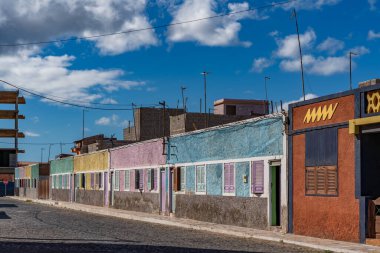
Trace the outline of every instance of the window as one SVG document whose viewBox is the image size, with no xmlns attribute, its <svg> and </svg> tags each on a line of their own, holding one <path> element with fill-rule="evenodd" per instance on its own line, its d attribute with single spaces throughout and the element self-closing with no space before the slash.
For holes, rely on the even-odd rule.
<svg viewBox="0 0 380 253">
<path fill-rule="evenodd" d="M 140 188 L 140 183 L 142 180 L 143 174 L 142 176 L 141 170 L 135 170 L 135 188 L 136 190 L 141 189 L 143 188 Z"/>
<path fill-rule="evenodd" d="M 305 191 L 306 195 L 317 195 L 334 196 L 338 195 L 338 169 L 337 164 L 338 144 L 338 137 L 337 128 L 329 128 L 325 129 L 315 130 L 306 133 L 305 144 L 306 148 L 305 153 Z"/>
<path fill-rule="evenodd" d="M 196 169 L 196 192 L 205 192 L 206 190 L 206 181 L 205 166 L 203 165 L 201 166 L 197 166 Z"/>
<path fill-rule="evenodd" d="M 178 167 L 173 170 L 174 178 L 173 187 L 174 191 L 184 191 L 185 189 L 185 168 L 183 167 Z"/>
<path fill-rule="evenodd" d="M 120 171 L 115 171 L 114 182 L 114 186 L 115 190 L 119 190 L 120 188 Z"/>
<path fill-rule="evenodd" d="M 257 194 L 263 194 L 264 192 L 264 161 L 253 161 L 251 164 L 251 189 L 252 193 Z"/>
<path fill-rule="evenodd" d="M 95 189 L 95 173 L 90 173 L 90 187 L 91 189 Z"/>
<path fill-rule="evenodd" d="M 125 176 L 124 185 L 124 189 L 125 191 L 129 191 L 130 189 L 130 172 L 128 169 L 126 172 L 125 170 L 124 178 Z"/>
<path fill-rule="evenodd" d="M 148 168 L 147 173 L 148 179 L 147 177 L 148 183 L 147 181 L 148 186 L 148 190 L 150 191 L 155 189 L 155 181 L 154 179 L 155 169 L 149 169 Z"/>
<path fill-rule="evenodd" d="M 185 191 L 186 187 L 186 181 L 185 174 L 186 176 L 186 171 L 185 167 L 181 167 L 180 170 L 180 191 Z"/>
<path fill-rule="evenodd" d="M 99 189 L 103 189 L 103 185 L 104 175 L 103 173 L 98 173 L 99 181 Z"/>
<path fill-rule="evenodd" d="M 224 165 L 224 193 L 234 193 L 235 191 L 235 168 L 233 163 L 227 163 L 225 164 Z"/>
<path fill-rule="evenodd" d="M 139 190 L 143 190 L 144 188 L 144 170 L 139 170 L 140 177 L 139 178 Z"/>
<path fill-rule="evenodd" d="M 306 167 L 306 195 L 321 195 L 334 196 L 338 194 L 337 170 L 337 166 L 319 166 L 315 167 Z"/>
<path fill-rule="evenodd" d="M 94 175 L 95 179 L 95 183 L 94 188 L 96 190 L 98 190 L 102 188 L 102 173 L 95 173 Z"/>
<path fill-rule="evenodd" d="M 86 178 L 84 173 L 83 173 L 81 174 L 80 175 L 80 188 L 84 189 L 86 184 Z"/>
</svg>

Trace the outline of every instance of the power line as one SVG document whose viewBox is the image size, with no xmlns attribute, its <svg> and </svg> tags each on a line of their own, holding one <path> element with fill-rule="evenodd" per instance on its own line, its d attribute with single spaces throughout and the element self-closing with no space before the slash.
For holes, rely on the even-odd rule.
<svg viewBox="0 0 380 253">
<path fill-rule="evenodd" d="M 47 41 L 42 41 L 22 43 L 6 44 L 0 44 L 0 47 L 15 47 L 20 46 L 37 45 L 44 44 L 59 43 L 72 41 L 83 40 L 93 39 L 103 37 L 118 35 L 144 31 L 175 26 L 185 24 L 202 21 L 204 20 L 213 19 L 226 16 L 234 15 L 242 13 L 249 12 L 262 9 L 272 8 L 278 6 L 287 4 L 292 2 L 299 1 L 297 0 L 287 0 L 289 1 L 284 1 L 265 5 L 253 8 L 249 8 L 245 10 L 238 11 L 221 14 L 190 20 L 177 22 L 149 27 L 124 31 L 115 32 L 96 35 L 90 36 L 76 37 L 64 39 L 51 40 Z"/>
<path fill-rule="evenodd" d="M 68 102 L 62 101 L 48 97 L 26 89 L 16 85 L 10 83 L 3 80 L 0 80 L 0 82 L 2 82 L 10 86 L 25 92 L 38 97 L 52 101 L 58 103 L 75 107 L 90 109 L 95 110 L 115 111 L 122 111 L 133 110 L 130 108 L 107 108 L 95 107 L 83 105 L 76 104 Z"/>
<path fill-rule="evenodd" d="M 37 143 L 39 142 L 33 143 L 23 142 L 19 142 L 20 145 L 70 145 L 74 144 L 72 142 L 70 143 Z M 0 142 L 2 144 L 14 144 L 11 142 Z"/>
</svg>

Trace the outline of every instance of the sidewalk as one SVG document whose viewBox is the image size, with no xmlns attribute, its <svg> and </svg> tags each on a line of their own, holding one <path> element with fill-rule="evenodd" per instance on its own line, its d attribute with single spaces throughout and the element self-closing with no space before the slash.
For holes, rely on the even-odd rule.
<svg viewBox="0 0 380 253">
<path fill-rule="evenodd" d="M 25 201 L 30 200 L 35 203 L 43 204 L 52 206 L 101 215 L 152 223 L 189 229 L 212 232 L 226 235 L 263 240 L 286 243 L 321 250 L 336 252 L 359 253 L 357 252 L 369 253 L 380 252 L 380 247 L 371 246 L 367 245 L 338 241 L 315 238 L 269 231 L 226 225 L 217 224 L 199 221 L 178 218 L 138 212 L 129 211 L 117 209 L 92 206 L 75 203 L 53 201 L 49 200 L 33 200 L 25 198 L 8 196 L 8 198 Z"/>
</svg>

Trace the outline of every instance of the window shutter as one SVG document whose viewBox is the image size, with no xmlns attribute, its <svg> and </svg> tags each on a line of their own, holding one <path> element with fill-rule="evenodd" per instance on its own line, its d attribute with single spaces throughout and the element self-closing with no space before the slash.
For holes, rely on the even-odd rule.
<svg viewBox="0 0 380 253">
<path fill-rule="evenodd" d="M 120 181 L 119 186 L 120 191 L 124 191 L 125 181 L 125 171 L 120 171 L 119 178 L 119 183 Z"/>
<path fill-rule="evenodd" d="M 151 187 L 148 189 L 153 190 L 154 190 L 156 185 L 155 170 L 156 169 L 151 169 L 149 172 L 151 180 Z"/>
<path fill-rule="evenodd" d="M 154 176 L 154 190 L 157 190 L 157 185 L 158 187 L 157 180 L 158 170 L 156 169 L 153 170 Z"/>
<path fill-rule="evenodd" d="M 174 168 L 172 169 L 173 173 L 173 189 L 174 191 L 178 191 L 178 168 Z"/>
<path fill-rule="evenodd" d="M 306 189 L 306 194 L 311 194 L 309 195 L 316 194 L 316 167 L 307 167 L 306 170 L 306 183 L 305 181 Z"/>
<path fill-rule="evenodd" d="M 337 195 L 338 193 L 337 174 L 337 167 L 335 166 L 327 166 L 326 169 L 326 178 L 327 184 L 326 188 L 328 196 L 329 195 Z"/>
<path fill-rule="evenodd" d="M 140 172 L 139 170 L 135 170 L 135 189 L 139 189 L 140 177 Z"/>
<path fill-rule="evenodd" d="M 224 192 L 228 193 L 230 190 L 230 179 L 229 164 L 224 164 Z"/>
<path fill-rule="evenodd" d="M 152 180 L 151 171 L 149 168 L 147 175 L 148 173 L 147 177 L 148 175 L 147 182 L 148 190 L 151 190 L 152 188 Z"/>
<path fill-rule="evenodd" d="M 253 162 L 252 163 L 252 171 L 251 184 L 252 192 L 256 194 L 263 194 L 264 192 L 264 161 L 255 161 Z"/>
<path fill-rule="evenodd" d="M 326 168 L 324 167 L 317 167 L 316 172 L 316 178 L 317 176 L 316 183 L 316 193 L 319 194 L 323 195 L 326 194 Z"/>
<path fill-rule="evenodd" d="M 177 191 L 181 191 L 181 173 L 182 169 L 183 168 L 180 167 L 176 168 L 177 173 L 176 177 L 177 183 Z"/>
<path fill-rule="evenodd" d="M 235 170 L 234 165 L 232 162 L 229 166 L 230 180 L 230 184 L 229 182 L 230 188 L 230 192 L 233 193 L 235 189 L 234 184 Z"/>
<path fill-rule="evenodd" d="M 144 185 L 144 180 L 143 182 L 144 178 L 144 170 L 139 170 L 139 190 L 143 190 L 144 188 L 143 189 Z"/>
</svg>

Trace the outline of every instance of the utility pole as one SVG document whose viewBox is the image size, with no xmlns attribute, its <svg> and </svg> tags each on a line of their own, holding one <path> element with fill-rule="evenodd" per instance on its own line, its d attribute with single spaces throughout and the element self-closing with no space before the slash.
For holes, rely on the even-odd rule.
<svg viewBox="0 0 380 253">
<path fill-rule="evenodd" d="M 166 102 L 164 101 L 160 102 L 159 101 L 159 106 L 160 104 L 163 108 L 163 138 L 165 138 L 165 122 L 166 122 L 165 118 L 166 114 L 165 116 Z"/>
<path fill-rule="evenodd" d="M 200 74 L 203 75 L 204 83 L 204 105 L 205 121 L 205 127 L 207 127 L 207 75 L 211 73 L 210 72 L 204 71 Z"/>
<path fill-rule="evenodd" d="M 60 142 L 60 152 L 62 155 L 63 151 L 62 146 L 63 146 L 62 142 Z"/>
<path fill-rule="evenodd" d="M 51 147 L 53 144 L 49 144 L 48 155 L 48 161 L 47 159 L 48 163 L 50 159 Z"/>
<path fill-rule="evenodd" d="M 183 107 L 184 112 L 186 112 L 186 105 L 185 101 L 184 92 L 186 89 L 186 87 L 185 86 L 181 86 L 181 93 L 182 97 Z"/>
<path fill-rule="evenodd" d="M 132 105 L 133 118 L 134 124 L 134 128 L 135 140 L 138 141 L 137 136 L 136 122 L 135 115 L 135 105 L 134 103 L 130 104 Z"/>
<path fill-rule="evenodd" d="M 358 54 L 351 51 L 349 53 L 349 59 L 350 75 L 350 90 L 352 90 L 352 55 L 357 56 Z"/>
<path fill-rule="evenodd" d="M 265 87 L 266 101 L 268 101 L 267 85 L 267 80 L 270 80 L 271 78 L 267 76 L 265 76 L 264 80 L 265 78 Z"/>
<path fill-rule="evenodd" d="M 295 18 L 296 28 L 298 41 L 299 51 L 300 58 L 301 70 L 302 85 L 302 89 L 304 101 L 306 100 L 305 95 L 304 75 L 303 61 L 302 52 L 302 51 L 300 39 L 299 30 L 298 22 L 297 13 L 295 9 L 293 9 L 292 16 L 293 17 Z"/>
<path fill-rule="evenodd" d="M 41 164 L 43 161 L 43 151 L 46 149 L 42 148 L 41 148 Z"/>
<path fill-rule="evenodd" d="M 82 118 L 82 141 L 85 137 L 85 112 L 89 112 L 87 110 L 83 109 Z"/>
</svg>

